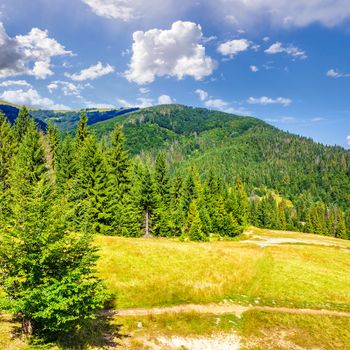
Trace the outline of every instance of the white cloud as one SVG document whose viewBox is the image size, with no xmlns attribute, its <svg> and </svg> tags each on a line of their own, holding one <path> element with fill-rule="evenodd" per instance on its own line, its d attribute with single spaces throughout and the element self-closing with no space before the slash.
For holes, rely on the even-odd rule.
<svg viewBox="0 0 350 350">
<path fill-rule="evenodd" d="M 232 58 L 239 53 L 248 50 L 251 46 L 251 42 L 245 39 L 236 39 L 234 40 L 228 41 L 223 43 L 218 46 L 218 52 L 225 56 L 228 56 Z"/>
<path fill-rule="evenodd" d="M 95 65 L 91 66 L 88 68 L 82 70 L 78 73 L 71 74 L 65 73 L 65 76 L 70 78 L 75 81 L 93 80 L 103 76 L 114 72 L 115 71 L 114 67 L 108 64 L 104 67 L 101 62 L 99 62 Z"/>
<path fill-rule="evenodd" d="M 346 73 L 343 73 L 339 71 L 334 69 L 331 69 L 327 71 L 326 75 L 329 77 L 333 78 L 337 78 L 350 77 L 350 74 Z"/>
<path fill-rule="evenodd" d="M 197 89 L 196 91 L 195 89 L 195 92 L 198 96 L 201 101 L 205 101 L 208 97 L 208 93 L 205 91 L 201 89 Z"/>
<path fill-rule="evenodd" d="M 31 87 L 27 90 L 17 89 L 19 90 L 7 90 L 0 94 L 0 99 L 16 104 L 22 105 L 26 105 L 32 107 L 36 107 L 46 109 L 71 109 L 64 105 L 54 103 L 51 99 L 43 97 L 38 93 L 38 91 Z"/>
<path fill-rule="evenodd" d="M 197 80 L 200 80 L 209 75 L 211 75 L 216 66 L 215 61 L 206 55 L 205 48 L 201 43 L 203 35 L 200 25 L 190 22 L 176 21 L 169 30 L 154 29 L 144 32 L 139 30 L 133 34 L 132 58 L 128 69 L 125 73 L 126 78 L 131 81 L 141 85 L 153 82 L 157 77 L 166 76 L 175 77 L 182 80 L 185 76 L 190 76 Z"/>
<path fill-rule="evenodd" d="M 346 138 L 346 140 L 349 147 L 350 145 L 350 136 L 349 134 Z"/>
<path fill-rule="evenodd" d="M 79 98 L 83 98 L 81 95 L 81 91 L 85 89 L 85 88 L 92 87 L 91 84 L 87 83 L 83 84 L 78 84 L 70 82 L 62 81 L 58 80 L 60 81 L 54 81 L 47 85 L 47 87 L 50 93 L 58 89 L 62 89 L 61 90 L 64 96 L 74 96 Z"/>
<path fill-rule="evenodd" d="M 255 28 L 257 24 L 264 24 L 268 22 L 277 27 L 292 27 L 290 26 L 303 27 L 315 23 L 330 27 L 339 25 L 350 19 L 350 9 L 348 0 L 308 0 L 247 0 L 220 0 L 213 2 L 209 0 L 204 1 L 212 6 L 212 11 L 208 11 L 211 16 L 215 16 L 221 18 L 235 18 L 235 23 L 231 19 L 231 24 L 242 25 Z"/>
<path fill-rule="evenodd" d="M 139 87 L 139 92 L 142 94 L 146 94 L 150 93 L 150 89 L 142 87 L 140 89 Z"/>
<path fill-rule="evenodd" d="M 138 102 L 133 103 L 128 101 L 124 99 L 117 99 L 118 104 L 124 107 L 137 107 L 144 108 L 153 106 L 153 99 L 149 98 L 146 98 L 140 97 L 135 100 Z"/>
<path fill-rule="evenodd" d="M 254 72 L 254 73 L 259 71 L 259 68 L 257 66 L 253 65 L 251 65 L 250 68 L 251 71 Z"/>
<path fill-rule="evenodd" d="M 2 23 L 0 23 L 0 78 L 4 78 L 21 74 L 32 75 L 39 79 L 44 79 L 53 74 L 51 67 L 51 58 L 57 56 L 72 55 L 72 51 L 66 51 L 63 45 L 57 42 L 55 39 L 49 38 L 47 30 L 43 30 L 36 28 L 32 28 L 28 34 L 24 35 L 17 35 L 14 39 L 8 36 Z"/>
<path fill-rule="evenodd" d="M 0 87 L 18 86 L 31 87 L 31 84 L 24 80 L 8 80 L 0 83 Z"/>
<path fill-rule="evenodd" d="M 286 47 L 283 46 L 281 42 L 277 42 L 273 44 L 269 47 L 269 48 L 265 50 L 265 53 L 270 54 L 285 53 L 295 58 L 298 58 L 303 59 L 307 58 L 305 51 L 303 51 L 296 47 L 292 45 L 290 45 Z"/>
<path fill-rule="evenodd" d="M 107 18 L 123 21 L 140 20 L 140 18 L 145 18 L 149 20 L 153 23 L 156 18 L 162 19 L 165 16 L 169 16 L 169 13 L 176 14 L 178 15 L 183 12 L 193 4 L 190 2 L 181 2 L 181 6 L 174 0 L 97 0 L 82 0 L 82 2 L 89 6 L 96 15 Z"/>
<path fill-rule="evenodd" d="M 226 19 L 227 24 L 239 28 L 255 28 L 259 24 L 269 23 L 277 27 L 303 27 L 315 23 L 330 27 L 339 25 L 350 19 L 350 9 L 348 0 L 260 0 L 220 0 L 214 1 L 210 0 L 192 1 L 162 0 L 81 0 L 86 4 L 99 16 L 125 21 L 136 20 L 143 16 L 153 22 L 156 17 L 162 18 L 166 14 L 175 14 L 179 18 L 179 11 L 184 13 L 195 6 L 202 13 L 207 13 L 211 20 L 213 17 L 221 21 L 220 23 L 224 24 Z"/>
<path fill-rule="evenodd" d="M 174 102 L 170 96 L 166 95 L 162 95 L 158 97 L 158 104 L 173 104 Z"/>
<path fill-rule="evenodd" d="M 132 1 L 118 0 L 81 0 L 85 3 L 99 16 L 109 18 L 120 19 L 124 21 L 128 21 L 135 18 L 135 9 L 133 6 Z"/>
<path fill-rule="evenodd" d="M 284 106 L 287 106 L 291 104 L 292 102 L 292 100 L 288 98 L 280 97 L 279 97 L 275 99 L 268 97 L 264 96 L 262 97 L 257 98 L 255 97 L 248 97 L 250 98 L 246 101 L 250 104 L 258 104 L 263 105 L 276 104 L 280 104 Z"/>
<path fill-rule="evenodd" d="M 325 118 L 321 117 L 315 117 L 311 119 L 311 122 L 316 123 L 321 122 L 325 120 Z"/>
<path fill-rule="evenodd" d="M 84 102 L 85 108 L 89 108 L 104 109 L 114 109 L 117 107 L 113 105 L 112 104 L 104 103 L 96 103 L 91 101 L 85 100 Z"/>
<path fill-rule="evenodd" d="M 204 102 L 205 106 L 209 108 L 213 108 L 223 110 L 228 107 L 229 103 L 221 99 L 209 99 Z"/>
</svg>

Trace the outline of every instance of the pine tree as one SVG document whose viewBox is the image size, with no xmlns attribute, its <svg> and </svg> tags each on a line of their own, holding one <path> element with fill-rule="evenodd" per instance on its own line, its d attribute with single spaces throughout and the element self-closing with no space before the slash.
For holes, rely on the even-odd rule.
<svg viewBox="0 0 350 350">
<path fill-rule="evenodd" d="M 108 156 L 108 160 L 110 167 L 111 172 L 115 185 L 118 190 L 121 197 L 126 193 L 130 191 L 131 183 L 131 166 L 129 158 L 127 153 L 124 148 L 124 137 L 120 126 L 117 125 L 113 131 L 111 136 L 112 138 L 112 147 L 109 152 Z"/>
<path fill-rule="evenodd" d="M 85 140 L 81 146 L 80 155 L 75 183 L 74 182 L 72 199 L 75 203 L 76 215 L 76 221 L 80 229 L 85 231 L 102 233 L 103 234 L 113 234 L 113 218 L 116 202 L 113 196 L 113 186 L 108 175 L 107 166 L 94 137 L 90 135 Z"/>
<path fill-rule="evenodd" d="M 190 207 L 187 222 L 185 231 L 182 237 L 184 240 L 188 239 L 192 241 L 204 241 L 208 240 L 208 237 L 204 234 L 202 224 L 198 210 L 196 202 L 196 200 L 193 200 L 190 205 Z"/>
<path fill-rule="evenodd" d="M 67 135 L 62 142 L 58 144 L 55 166 L 56 179 L 59 190 L 62 192 L 66 190 L 68 194 L 71 189 L 71 183 L 76 174 L 77 170 L 78 155 L 76 151 L 75 146 L 74 139 L 69 135 Z"/>
<path fill-rule="evenodd" d="M 59 144 L 60 138 L 59 131 L 56 125 L 54 124 L 50 121 L 47 126 L 46 137 L 48 148 L 48 155 L 50 168 L 54 169 L 56 165 L 57 151 Z"/>
<path fill-rule="evenodd" d="M 9 122 L 4 114 L 0 112 L 0 197 L 9 186 L 9 181 L 8 177 L 11 164 L 11 160 L 15 153 L 15 142 L 13 133 Z"/>
<path fill-rule="evenodd" d="M 247 195 L 245 191 L 244 186 L 241 180 L 238 178 L 235 185 L 236 186 L 237 202 L 237 206 L 234 210 L 234 215 L 236 218 L 238 223 L 243 229 L 247 226 L 248 222 L 248 216 L 249 204 Z"/>
<path fill-rule="evenodd" d="M 170 189 L 170 182 L 167 165 L 166 164 L 165 154 L 163 153 L 159 153 L 157 157 L 155 162 L 155 166 L 154 175 L 155 185 L 157 192 L 160 197 L 161 201 L 166 205 L 167 205 L 169 201 Z"/>
<path fill-rule="evenodd" d="M 76 134 L 76 140 L 77 148 L 79 149 L 80 146 L 85 140 L 89 134 L 88 123 L 88 118 L 85 112 L 81 112 L 81 116 L 77 127 Z"/>
<path fill-rule="evenodd" d="M 28 129 L 32 119 L 29 113 L 29 112 L 25 106 L 22 106 L 20 110 L 18 116 L 15 121 L 14 128 L 14 132 L 17 142 L 21 142 Z"/>
<path fill-rule="evenodd" d="M 101 283 L 93 276 L 92 271 L 96 257 L 90 243 L 90 238 L 86 235 L 73 233 L 67 230 L 66 202 L 57 200 L 57 195 L 45 161 L 44 153 L 35 124 L 31 121 L 19 147 L 10 171 L 11 211 L 11 220 L 2 230 L 0 237 L 0 264 L 2 272 L 0 276 L 0 284 L 8 302 L 5 306 L 13 313 L 22 319 L 22 331 L 26 334 L 36 334 L 44 337 L 48 337 L 58 332 L 73 330 L 83 319 L 95 317 L 96 309 L 102 307 L 105 296 Z"/>
</svg>

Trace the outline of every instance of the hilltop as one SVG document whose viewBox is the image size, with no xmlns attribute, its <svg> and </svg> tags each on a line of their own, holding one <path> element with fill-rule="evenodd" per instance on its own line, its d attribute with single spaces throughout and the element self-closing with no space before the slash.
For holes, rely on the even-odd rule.
<svg viewBox="0 0 350 350">
<path fill-rule="evenodd" d="M 194 163 L 204 179 L 213 168 L 228 184 L 239 176 L 246 185 L 248 193 L 262 196 L 272 190 L 297 203 L 301 200 L 307 202 L 321 200 L 330 205 L 336 204 L 348 211 L 350 200 L 350 151 L 338 146 L 325 146 L 310 139 L 282 131 L 257 118 L 235 115 L 218 111 L 173 104 L 144 108 L 96 109 L 84 110 L 89 118 L 88 123 L 99 139 L 108 138 L 115 125 L 123 125 L 126 147 L 131 157 L 153 158 L 161 151 L 165 152 L 172 171 L 180 170 L 185 171 Z M 49 111 L 31 108 L 30 113 L 40 122 L 46 123 L 50 120 L 56 123 L 63 132 L 73 132 L 77 124 L 82 111 Z M 0 103 L 0 108 L 12 121 L 19 106 Z"/>
</svg>

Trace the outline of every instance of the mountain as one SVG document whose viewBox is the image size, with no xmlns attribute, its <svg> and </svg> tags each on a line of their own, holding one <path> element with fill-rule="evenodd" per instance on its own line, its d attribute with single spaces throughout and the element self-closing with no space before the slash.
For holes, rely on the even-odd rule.
<svg viewBox="0 0 350 350">
<path fill-rule="evenodd" d="M 18 115 L 20 107 L 21 106 L 19 106 L 2 101 L 0 101 L 0 111 L 4 113 L 12 124 L 13 124 Z M 46 124 L 44 121 L 33 116 L 36 122 L 40 129 L 45 130 L 46 128 Z M 30 110 L 31 114 L 33 115 L 32 112 L 34 111 Z"/>
<path fill-rule="evenodd" d="M 116 117 L 128 113 L 138 110 L 138 108 L 95 109 L 95 108 L 73 111 L 75 110 L 46 110 L 34 108 L 29 108 L 30 113 L 36 121 L 40 128 L 45 129 L 46 125 L 49 121 L 55 122 L 58 126 L 60 130 L 65 132 L 73 130 L 76 126 L 79 120 L 81 112 L 85 111 L 89 119 L 89 125 Z M 7 116 L 12 124 L 19 113 L 20 106 L 2 101 L 0 101 L 0 110 L 7 115 Z"/>
<path fill-rule="evenodd" d="M 245 117 L 199 108 L 195 108 L 178 105 L 164 105 L 144 109 L 94 124 L 92 128 L 99 137 L 107 136 L 116 124 L 122 124 L 126 139 L 126 145 L 131 155 L 147 158 L 149 154 L 153 156 L 160 151 L 165 151 L 173 169 L 187 170 L 194 162 L 203 177 L 211 171 L 221 175 L 226 182 L 232 182 L 237 175 L 245 182 L 250 192 L 254 190 L 258 193 L 271 189 L 294 201 L 298 201 L 302 197 L 323 201 L 329 204 L 335 203 L 347 209 L 350 203 L 350 151 L 338 146 L 325 146 L 310 139 L 282 131 L 256 118 Z"/>
<path fill-rule="evenodd" d="M 256 118 L 240 116 L 201 108 L 195 108 L 179 105 L 163 105 L 142 109 L 134 109 L 86 110 L 91 128 L 99 138 L 107 138 L 117 124 L 123 125 L 127 148 L 131 156 L 146 159 L 154 156 L 161 151 L 165 152 L 173 172 L 177 170 L 186 172 L 193 163 L 204 178 L 211 170 L 221 176 L 225 182 L 231 183 L 238 175 L 246 185 L 248 193 L 262 195 L 270 189 L 297 203 L 301 198 L 314 201 L 321 200 L 328 204 L 337 204 L 347 211 L 350 205 L 350 151 L 338 146 L 327 146 L 317 143 L 310 139 L 282 131 Z M 31 109 L 30 113 L 41 122 L 55 121 L 62 131 L 73 132 L 82 111 L 50 111 Z M 0 104 L 0 108 L 12 121 L 18 111 L 16 106 Z"/>
</svg>

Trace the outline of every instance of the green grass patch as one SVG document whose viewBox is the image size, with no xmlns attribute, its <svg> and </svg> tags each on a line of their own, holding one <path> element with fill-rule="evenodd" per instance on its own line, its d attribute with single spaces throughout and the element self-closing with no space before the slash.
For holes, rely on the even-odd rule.
<svg viewBox="0 0 350 350">
<path fill-rule="evenodd" d="M 109 289 L 117 294 L 116 307 L 121 308 L 167 306 L 190 303 L 202 304 L 227 300 L 235 302 L 278 306 L 324 308 L 342 310 L 350 310 L 350 255 L 346 250 L 335 247 L 308 245 L 281 245 L 262 248 L 254 244 L 251 245 L 237 241 L 220 241 L 204 243 L 185 243 L 167 239 L 134 239 L 98 236 L 97 243 L 100 247 L 101 258 L 98 264 L 99 275 L 105 280 Z"/>
</svg>

